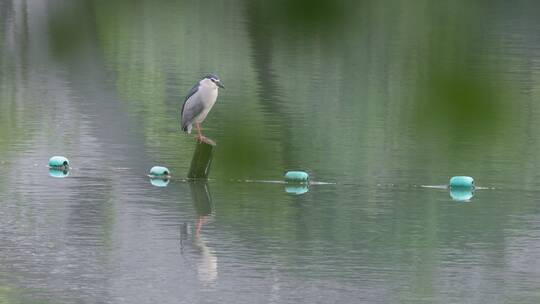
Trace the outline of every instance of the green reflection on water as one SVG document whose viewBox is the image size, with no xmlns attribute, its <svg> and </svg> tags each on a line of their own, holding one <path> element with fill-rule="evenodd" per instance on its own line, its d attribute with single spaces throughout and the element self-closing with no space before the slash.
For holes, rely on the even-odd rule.
<svg viewBox="0 0 540 304">
<path fill-rule="evenodd" d="M 37 292 L 38 290 L 25 289 L 21 289 L 7 286 L 0 285 L 0 304 L 21 304 L 26 303 L 31 304 L 35 304 L 56 303 L 52 300 L 36 299 L 31 297 L 30 294 Z"/>
</svg>

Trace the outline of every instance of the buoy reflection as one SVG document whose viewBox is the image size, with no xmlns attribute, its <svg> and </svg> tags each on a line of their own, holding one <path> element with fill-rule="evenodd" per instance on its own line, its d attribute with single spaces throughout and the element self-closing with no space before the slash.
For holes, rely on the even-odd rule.
<svg viewBox="0 0 540 304">
<path fill-rule="evenodd" d="M 309 190 L 308 184 L 289 184 L 285 186 L 285 192 L 289 194 L 296 195 L 301 195 L 307 193 Z"/>
<path fill-rule="evenodd" d="M 474 196 L 474 187 L 451 187 L 449 192 L 452 199 L 453 200 L 459 202 L 467 202 L 471 200 Z"/>
<path fill-rule="evenodd" d="M 170 180 L 171 179 L 164 178 L 166 179 L 158 178 L 150 178 L 150 181 L 153 186 L 160 187 L 165 187 L 169 184 Z"/>
<path fill-rule="evenodd" d="M 69 168 L 67 167 L 63 168 L 49 168 L 49 175 L 52 177 L 59 178 L 63 178 L 69 176 Z"/>
</svg>

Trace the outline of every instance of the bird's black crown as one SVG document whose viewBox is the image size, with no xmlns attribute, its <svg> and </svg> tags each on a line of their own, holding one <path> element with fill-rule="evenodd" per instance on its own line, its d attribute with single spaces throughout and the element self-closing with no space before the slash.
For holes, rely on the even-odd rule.
<svg viewBox="0 0 540 304">
<path fill-rule="evenodd" d="M 213 74 L 208 74 L 203 78 L 211 79 L 209 80 L 216 81 L 220 81 L 220 79 L 217 75 Z"/>
</svg>

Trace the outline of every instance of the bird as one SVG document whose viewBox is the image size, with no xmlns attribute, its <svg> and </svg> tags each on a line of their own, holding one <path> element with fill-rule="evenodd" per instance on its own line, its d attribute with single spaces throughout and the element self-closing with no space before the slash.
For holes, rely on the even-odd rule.
<svg viewBox="0 0 540 304">
<path fill-rule="evenodd" d="M 209 142 L 209 139 L 202 135 L 200 125 L 204 120 L 216 102 L 218 95 L 218 88 L 225 88 L 218 76 L 214 74 L 208 74 L 196 83 L 190 90 L 185 98 L 181 111 L 181 130 L 191 135 L 193 124 L 197 130 L 198 134 L 195 138 L 199 142 Z"/>
</svg>

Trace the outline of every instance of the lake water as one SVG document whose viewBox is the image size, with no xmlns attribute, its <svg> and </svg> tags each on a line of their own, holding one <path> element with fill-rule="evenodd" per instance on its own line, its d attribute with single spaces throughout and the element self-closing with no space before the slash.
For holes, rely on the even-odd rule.
<svg viewBox="0 0 540 304">
<path fill-rule="evenodd" d="M 455 1 L 443 4 L 432 1 L 158 1 L 43 1 L 1 0 L 0 11 L 0 303 L 540 303 L 540 32 L 539 4 L 532 1 Z M 193 138 L 179 131 L 179 112 L 185 95 L 198 78 L 209 72 L 218 73 L 226 87 L 203 125 L 205 135 L 218 142 L 208 183 L 185 182 L 195 144 Z M 315 181 L 330 183 L 294 190 L 281 184 L 245 181 L 280 181 L 289 169 L 307 170 Z M 472 175 L 481 189 L 452 198 L 447 189 L 427 186 L 445 185 L 452 175 Z M 73 167 L 66 178 L 50 177 L 47 161 L 54 154 L 68 157 Z M 174 177 L 165 187 L 154 187 L 146 175 L 152 165 L 167 166 Z"/>
</svg>

